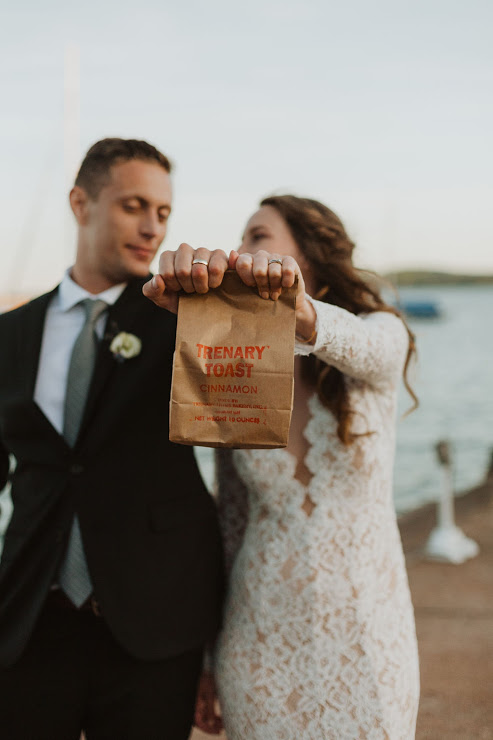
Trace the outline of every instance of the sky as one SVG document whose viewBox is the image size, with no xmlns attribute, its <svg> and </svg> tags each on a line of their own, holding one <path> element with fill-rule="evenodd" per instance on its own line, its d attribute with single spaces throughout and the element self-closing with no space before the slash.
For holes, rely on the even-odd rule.
<svg viewBox="0 0 493 740">
<path fill-rule="evenodd" d="M 355 259 L 358 266 L 379 270 L 414 268 L 493 273 L 493 43 L 493 4 L 488 0 L 345 0 L 249 0 L 248 4 L 217 0 L 170 3 L 163 0 L 84 2 L 22 0 L 0 10 L 0 291 L 38 292 L 54 286 L 75 254 L 75 231 L 66 200 L 76 165 L 91 143 L 106 136 L 144 138 L 163 150 L 174 161 L 174 206 L 165 247 L 176 248 L 182 241 L 227 251 L 238 245 L 245 222 L 265 194 L 289 192 L 321 200 L 338 213 L 358 246 Z M 64 96 L 64 70 L 68 56 L 79 60 L 79 73 L 72 74 L 72 92 Z M 75 105 L 70 127 L 64 126 L 64 104 Z M 71 141 L 70 156 L 64 155 L 64 135 Z"/>
</svg>

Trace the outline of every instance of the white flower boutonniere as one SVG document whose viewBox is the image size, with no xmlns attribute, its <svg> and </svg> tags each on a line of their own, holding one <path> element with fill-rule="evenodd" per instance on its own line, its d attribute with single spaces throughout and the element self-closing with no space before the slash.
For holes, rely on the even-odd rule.
<svg viewBox="0 0 493 740">
<path fill-rule="evenodd" d="M 113 339 L 110 345 L 110 349 L 116 360 L 122 362 L 125 360 L 133 358 L 140 354 L 142 347 L 142 343 L 139 338 L 132 334 L 124 332 L 119 332 Z"/>
</svg>

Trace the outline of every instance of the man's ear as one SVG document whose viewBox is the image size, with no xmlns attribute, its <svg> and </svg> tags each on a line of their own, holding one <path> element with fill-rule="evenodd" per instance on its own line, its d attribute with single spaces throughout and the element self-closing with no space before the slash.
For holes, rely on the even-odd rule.
<svg viewBox="0 0 493 740">
<path fill-rule="evenodd" d="M 82 226 L 87 223 L 88 213 L 88 204 L 89 198 L 87 192 L 79 186 L 75 185 L 70 192 L 69 199 L 71 208 L 79 225 Z"/>
</svg>

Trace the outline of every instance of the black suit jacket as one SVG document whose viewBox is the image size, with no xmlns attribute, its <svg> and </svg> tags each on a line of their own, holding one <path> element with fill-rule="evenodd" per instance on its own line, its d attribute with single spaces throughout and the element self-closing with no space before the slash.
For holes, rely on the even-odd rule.
<svg viewBox="0 0 493 740">
<path fill-rule="evenodd" d="M 103 616 L 116 639 L 131 654 L 142 659 L 158 659 L 196 647 L 211 639 L 218 628 L 222 593 L 222 556 L 215 506 L 201 479 L 191 448 L 168 442 L 169 399 L 176 318 L 142 296 L 143 279 L 131 282 L 109 312 L 105 338 L 101 343 L 78 441 L 71 450 L 33 400 L 45 314 L 53 293 L 43 295 L 23 307 L 0 316 L 0 490 L 8 478 L 8 453 L 14 454 L 18 464 L 12 476 L 13 515 L 6 533 L 0 568 L 0 664 L 9 665 L 18 658 L 26 644 L 57 571 L 67 543 L 74 514 L 78 514 L 90 573 Z M 110 340 L 119 330 L 135 334 L 143 343 L 139 356 L 118 363 L 109 350 Z"/>
</svg>

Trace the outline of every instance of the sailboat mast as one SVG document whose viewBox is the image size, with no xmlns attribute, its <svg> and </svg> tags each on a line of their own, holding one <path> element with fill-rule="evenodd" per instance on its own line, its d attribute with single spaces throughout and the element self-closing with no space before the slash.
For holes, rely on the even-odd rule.
<svg viewBox="0 0 493 740">
<path fill-rule="evenodd" d="M 80 164 L 80 46 L 75 43 L 67 43 L 65 47 L 64 66 L 64 123 L 63 127 L 64 137 L 64 174 L 65 192 L 68 193 L 71 189 Z M 75 240 L 75 226 L 72 215 L 67 204 L 66 211 L 64 237 L 67 252 L 72 260 Z"/>
</svg>

